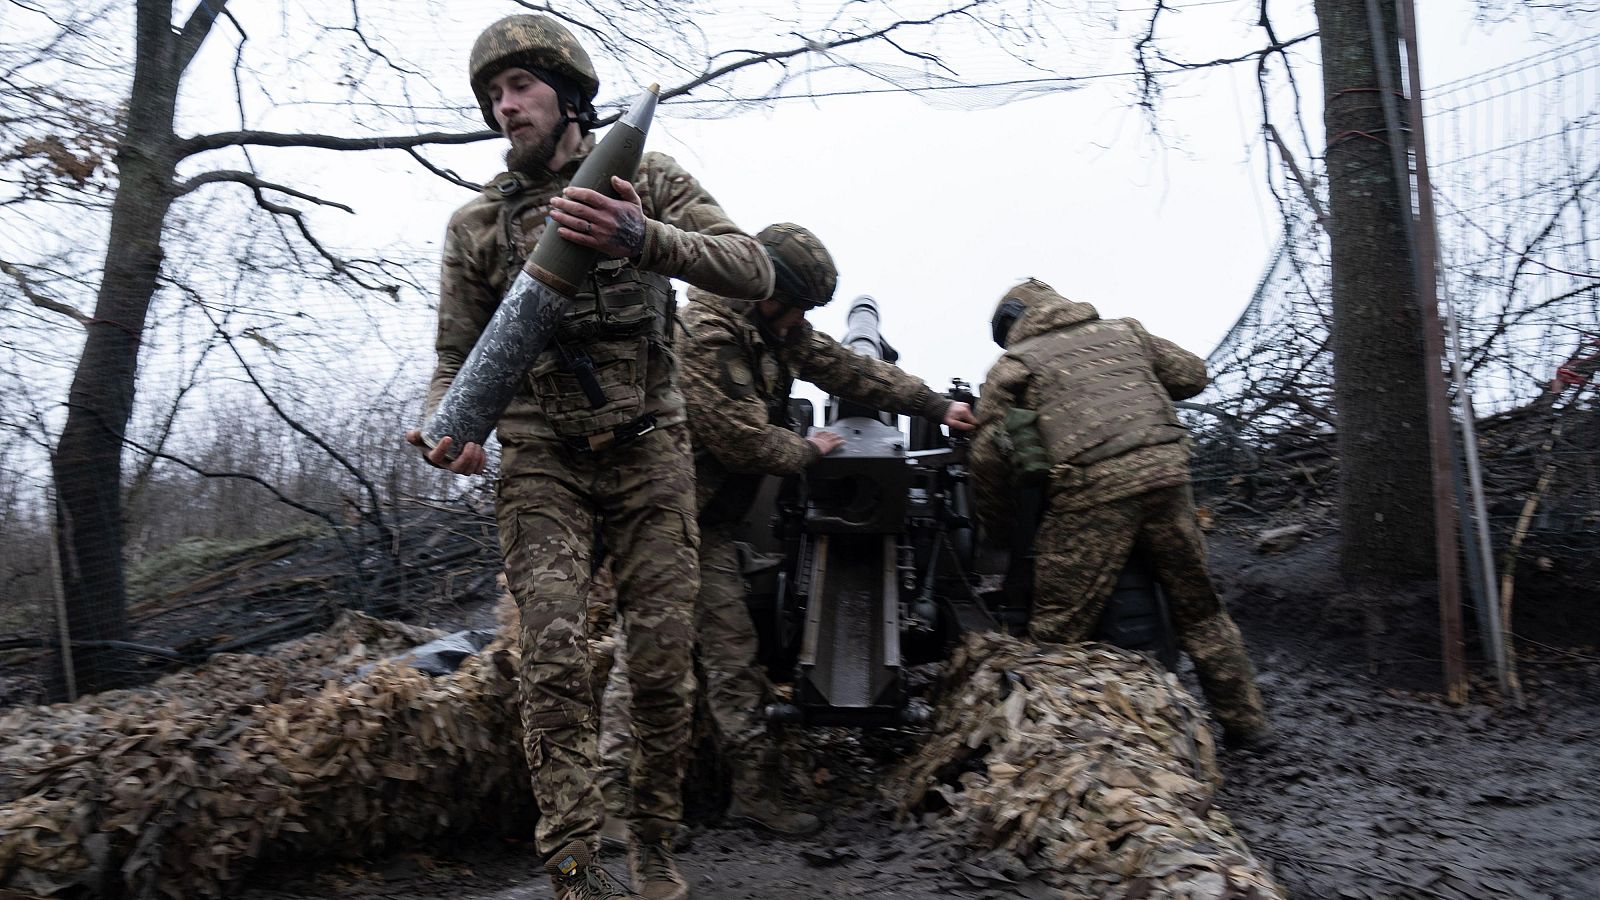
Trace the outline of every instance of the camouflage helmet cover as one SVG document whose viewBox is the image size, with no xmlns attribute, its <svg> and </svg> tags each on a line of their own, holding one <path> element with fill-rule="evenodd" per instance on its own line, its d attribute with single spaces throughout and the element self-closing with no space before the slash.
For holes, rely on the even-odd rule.
<svg viewBox="0 0 1600 900">
<path fill-rule="evenodd" d="M 547 73 L 570 82 L 581 95 L 582 105 L 587 105 L 599 90 L 599 79 L 590 57 L 570 31 L 554 19 L 542 15 L 521 14 L 504 17 L 487 27 L 476 39 L 469 60 L 470 83 L 485 121 L 492 130 L 499 131 L 488 92 L 489 81 L 508 68 L 521 67 L 537 74 Z"/>
<path fill-rule="evenodd" d="M 832 256 L 815 234 L 800 226 L 788 222 L 768 226 L 756 236 L 772 260 L 776 276 L 772 299 L 808 310 L 823 306 L 832 299 L 836 287 L 838 274 Z"/>
</svg>

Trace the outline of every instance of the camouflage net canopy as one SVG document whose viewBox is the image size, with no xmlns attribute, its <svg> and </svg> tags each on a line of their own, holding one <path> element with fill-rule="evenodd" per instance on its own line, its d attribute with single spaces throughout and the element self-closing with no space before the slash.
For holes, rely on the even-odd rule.
<svg viewBox="0 0 1600 900">
<path fill-rule="evenodd" d="M 72 704 L 15 709 L 0 719 L 7 743 L 0 760 L 0 894 L 7 888 L 35 895 L 220 896 L 251 869 L 270 860 L 347 856 L 407 845 L 470 826 L 509 832 L 534 820 L 514 705 L 505 700 L 515 690 L 501 645 L 492 644 L 449 677 L 433 678 L 403 662 L 381 662 L 440 633 L 347 613 L 331 631 L 278 647 L 271 655 L 221 655 L 195 672 L 172 675 L 147 688 L 96 694 Z"/>
<path fill-rule="evenodd" d="M 1015 881 L 1041 883 L 1060 900 L 1220 900 L 1224 898 L 1283 898 L 1283 894 L 1225 816 L 1211 806 L 1220 779 L 1204 712 L 1173 676 L 1136 655 L 1104 645 L 1036 645 L 993 634 L 971 634 L 954 657 L 945 682 L 933 735 L 889 787 L 903 813 L 945 807 L 944 827 L 979 850 L 990 851 L 987 866 Z"/>
</svg>

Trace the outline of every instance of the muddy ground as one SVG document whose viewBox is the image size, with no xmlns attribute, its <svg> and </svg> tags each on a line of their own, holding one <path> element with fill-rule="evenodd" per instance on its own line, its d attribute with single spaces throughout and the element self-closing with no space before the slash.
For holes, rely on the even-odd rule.
<svg viewBox="0 0 1600 900">
<path fill-rule="evenodd" d="M 1213 535 L 1213 563 L 1219 583 L 1257 659 L 1279 742 L 1267 752 L 1223 755 L 1227 783 L 1218 801 L 1293 898 L 1593 898 L 1600 889 L 1600 651 L 1523 644 L 1524 707 L 1518 709 L 1478 679 L 1468 705 L 1452 709 L 1437 698 L 1437 642 L 1426 597 L 1388 598 L 1387 635 L 1374 642 L 1362 637 L 1360 608 L 1335 588 L 1331 537 L 1316 538 L 1285 553 L 1261 556 L 1242 535 Z M 706 820 L 695 825 L 682 860 L 699 900 L 1052 896 L 1040 886 L 1010 883 L 926 822 L 898 829 L 870 790 L 875 772 L 888 768 L 903 740 L 838 733 L 821 740 L 827 830 L 809 840 L 780 841 Z M 244 896 L 254 900 L 339 896 L 401 900 L 547 898 L 550 893 L 526 842 L 481 838 L 427 851 L 303 871 L 265 873 Z"/>
</svg>

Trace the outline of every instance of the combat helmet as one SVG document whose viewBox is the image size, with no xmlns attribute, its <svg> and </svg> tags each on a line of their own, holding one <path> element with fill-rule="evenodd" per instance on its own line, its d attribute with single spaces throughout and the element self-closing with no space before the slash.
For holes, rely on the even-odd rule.
<svg viewBox="0 0 1600 900">
<path fill-rule="evenodd" d="M 838 273 L 832 256 L 816 235 L 803 227 L 790 223 L 780 223 L 767 226 L 756 236 L 772 261 L 775 277 L 772 299 L 809 311 L 824 305 L 832 299 L 837 283 Z"/>
<path fill-rule="evenodd" d="M 476 38 L 469 60 L 470 82 L 484 119 L 491 130 L 499 131 L 488 92 L 489 81 L 508 68 L 518 67 L 528 70 L 555 90 L 563 105 L 563 115 L 568 105 L 580 110 L 576 120 L 585 131 L 593 126 L 595 119 L 592 102 L 599 88 L 599 80 L 590 57 L 570 31 L 554 19 L 542 15 L 521 14 L 504 17 L 488 27 Z"/>
<path fill-rule="evenodd" d="M 1030 300 L 1037 300 L 1041 294 L 1055 294 L 1054 289 L 1038 279 L 1030 278 L 1008 290 L 999 303 L 991 319 L 991 329 L 993 340 L 1002 348 L 1007 348 L 1010 331 L 1016 322 L 1031 306 Z"/>
</svg>

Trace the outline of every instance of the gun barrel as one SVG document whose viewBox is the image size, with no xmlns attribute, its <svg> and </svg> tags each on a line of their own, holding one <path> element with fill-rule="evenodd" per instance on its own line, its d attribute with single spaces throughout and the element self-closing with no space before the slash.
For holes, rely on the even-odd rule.
<svg viewBox="0 0 1600 900">
<path fill-rule="evenodd" d="M 885 358 L 885 345 L 880 332 L 881 318 L 876 301 L 871 296 L 861 295 L 854 300 L 847 315 L 847 330 L 841 343 L 847 348 L 858 354 L 878 359 Z"/>
</svg>

